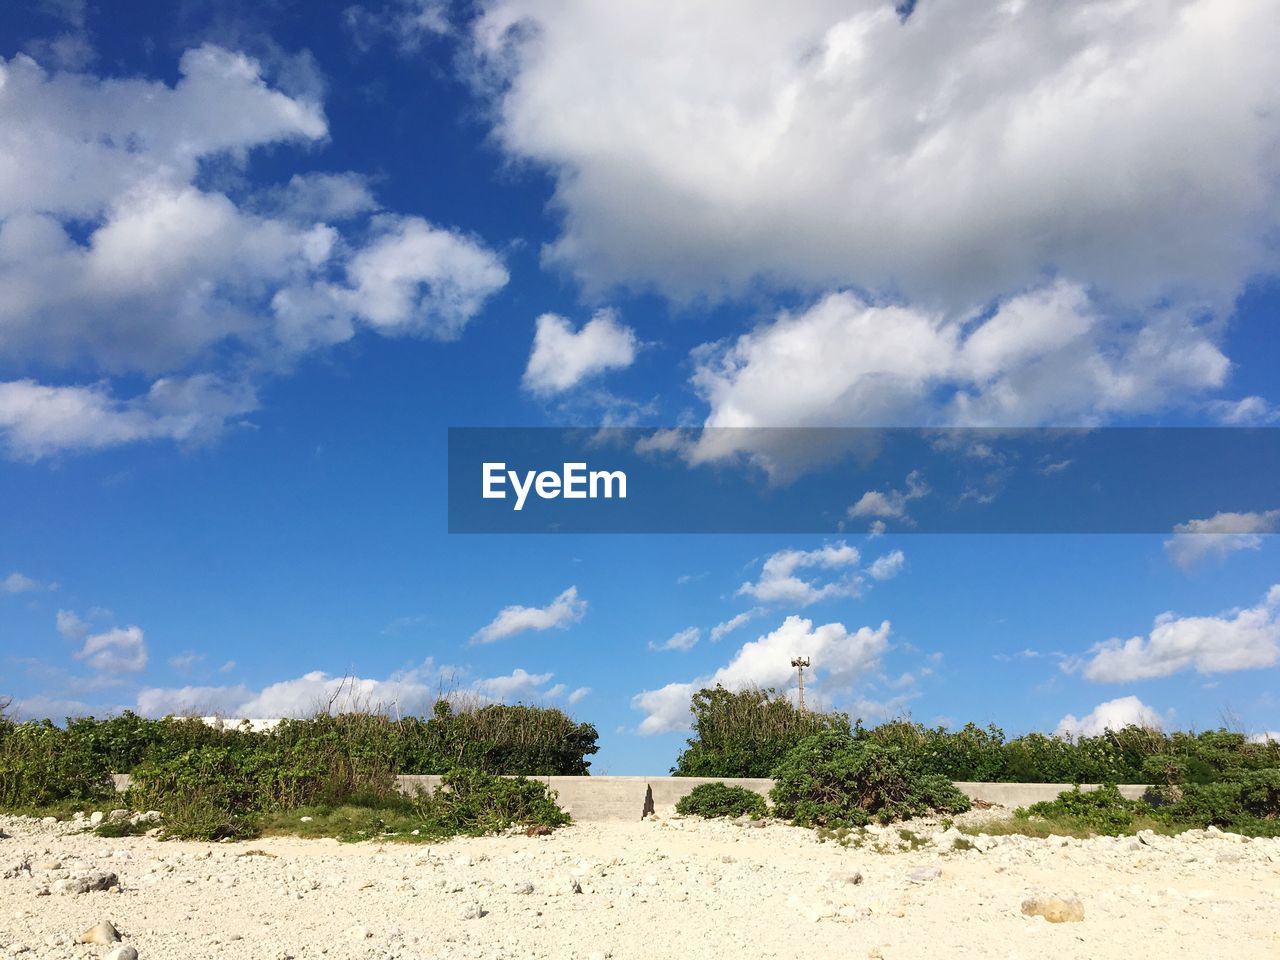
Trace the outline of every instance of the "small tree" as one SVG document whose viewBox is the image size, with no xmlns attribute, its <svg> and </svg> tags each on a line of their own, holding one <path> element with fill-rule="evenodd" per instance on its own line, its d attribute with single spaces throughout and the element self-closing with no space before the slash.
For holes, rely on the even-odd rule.
<svg viewBox="0 0 1280 960">
<path fill-rule="evenodd" d="M 676 776 L 729 777 L 769 777 L 788 751 L 806 737 L 823 730 L 850 731 L 849 718 L 842 713 L 818 713 L 800 710 L 776 690 L 755 688 L 734 692 L 718 686 L 699 690 L 692 698 L 691 707 L 694 717 L 694 737 L 690 739 L 672 771 Z"/>
</svg>

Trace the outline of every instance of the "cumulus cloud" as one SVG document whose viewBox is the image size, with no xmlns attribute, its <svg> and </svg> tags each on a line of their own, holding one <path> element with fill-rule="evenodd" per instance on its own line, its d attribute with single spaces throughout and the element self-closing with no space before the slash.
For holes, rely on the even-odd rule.
<svg viewBox="0 0 1280 960">
<path fill-rule="evenodd" d="M 907 512 L 907 503 L 928 496 L 929 488 L 918 471 L 912 471 L 906 478 L 906 486 L 904 490 L 890 489 L 884 492 L 876 490 L 866 491 L 848 510 L 848 517 L 853 518 L 865 518 L 894 519 L 907 522 L 911 522 Z"/>
<path fill-rule="evenodd" d="M 543 253 L 596 290 L 623 283 L 684 298 L 734 296 L 761 286 L 801 291 L 813 300 L 749 333 L 694 350 L 694 386 L 708 406 L 704 426 L 1092 425 L 1127 416 L 1207 407 L 1227 422 L 1264 422 L 1276 414 L 1262 397 L 1220 401 L 1231 365 L 1219 346 L 1225 318 L 1251 278 L 1276 273 L 1274 236 L 1280 225 L 1280 68 L 1271 50 L 1269 14 L 1251 0 L 1158 0 L 1154 3 L 988 4 L 977 13 L 966 0 L 932 0 L 902 19 L 887 0 L 802 0 L 785 6 L 748 0 L 727 19 L 715 5 L 657 11 L 641 0 L 610 3 L 607 15 L 582 0 L 490 0 L 474 29 L 484 93 L 495 102 L 495 138 L 511 155 L 543 164 L 554 176 L 563 232 Z M 783 456 L 766 432 L 701 443 L 694 460 L 750 452 L 773 474 Z"/>
<path fill-rule="evenodd" d="M 712 627 L 709 635 L 712 642 L 717 642 L 725 636 L 747 623 L 756 617 L 764 613 L 764 609 L 759 607 L 737 614 L 729 619 L 721 622 Z"/>
<path fill-rule="evenodd" d="M 823 583 L 816 579 L 805 580 L 796 574 L 799 570 L 835 570 L 857 566 L 860 561 L 859 550 L 841 541 L 810 551 L 789 549 L 776 552 L 765 560 L 759 581 L 743 583 L 737 592 L 766 603 L 793 603 L 805 606 L 827 598 L 839 596 L 858 596 L 862 580 L 854 573 Z"/>
<path fill-rule="evenodd" d="M 697 627 L 689 627 L 674 634 L 662 643 L 650 642 L 649 646 L 650 650 L 669 651 L 687 651 L 697 644 L 701 636 L 701 630 Z"/>
<path fill-rule="evenodd" d="M 11 594 L 48 591 L 56 588 L 56 584 L 41 582 L 18 571 L 14 571 L 0 581 L 0 592 Z"/>
<path fill-rule="evenodd" d="M 638 728 L 641 734 L 655 734 L 687 729 L 691 720 L 690 699 L 698 689 L 719 684 L 732 691 L 765 686 L 789 690 L 796 676 L 790 660 L 800 655 L 812 660 L 811 684 L 828 699 L 849 692 L 860 679 L 873 669 L 888 646 L 890 623 L 886 620 L 877 628 L 863 627 L 851 633 L 841 623 L 830 623 L 815 628 L 811 620 L 790 615 L 775 631 L 741 646 L 730 662 L 713 673 L 688 682 L 674 682 L 657 689 L 643 691 L 632 698 L 632 706 L 645 714 Z"/>
<path fill-rule="evenodd" d="M 77 642 L 82 640 L 91 630 L 91 626 L 72 611 L 59 609 L 55 616 L 55 625 L 58 632 L 66 639 Z"/>
<path fill-rule="evenodd" d="M 1180 617 L 1171 612 L 1161 613 L 1147 637 L 1114 638 L 1095 645 L 1085 657 L 1066 661 L 1063 666 L 1068 671 L 1080 670 L 1086 679 L 1096 682 L 1124 682 L 1168 676 L 1188 668 L 1206 674 L 1271 667 L 1280 661 L 1280 587 L 1278 583 L 1259 605 L 1214 616 Z"/>
<path fill-rule="evenodd" d="M 220 686 L 147 687 L 139 692 L 136 705 L 139 712 L 150 717 L 171 714 L 211 714 L 247 718 L 304 717 L 328 711 L 333 713 L 375 709 L 407 714 L 428 712 L 443 690 L 445 697 L 465 703 L 508 702 L 546 697 L 551 673 L 534 674 L 518 668 L 506 675 L 461 682 L 457 672 L 427 661 L 413 669 L 393 673 L 384 679 L 332 675 L 319 670 L 253 690 L 243 684 Z"/>
<path fill-rule="evenodd" d="M 181 56 L 176 84 L 44 70 L 26 54 L 0 61 L 0 348 L 13 367 L 59 373 L 64 383 L 19 379 L 0 384 L 0 436 L 19 457 L 36 458 L 64 449 L 83 451 L 146 440 L 207 438 L 256 407 L 256 382 L 287 367 L 299 353 L 348 339 L 359 330 L 451 340 L 508 277 L 499 258 L 474 239 L 416 218 L 380 212 L 363 178 L 347 173 L 296 175 L 281 188 L 210 187 L 200 172 L 212 160 L 236 166 L 261 147 L 321 142 L 330 132 L 318 99 L 272 88 L 257 61 L 208 44 Z M 149 391 L 123 399 L 106 377 L 141 374 L 150 380 Z"/>
<path fill-rule="evenodd" d="M 85 636 L 82 649 L 75 654 L 77 659 L 87 662 L 93 669 L 107 674 L 136 673 L 146 670 L 148 655 L 143 632 L 139 627 L 131 625 L 123 628 L 119 627 Z"/>
<path fill-rule="evenodd" d="M 1263 534 L 1275 534 L 1280 527 L 1280 509 L 1261 512 L 1220 512 L 1207 519 L 1196 519 L 1174 526 L 1174 537 L 1164 541 L 1165 551 L 1174 564 L 1188 571 L 1207 559 L 1221 560 L 1233 552 L 1260 549 Z"/>
<path fill-rule="evenodd" d="M 978 302 L 1034 284 L 1049 266 L 1119 296 L 1147 301 L 1170 291 L 1211 298 L 1234 295 L 1242 278 L 1274 264 L 1267 234 L 1277 226 L 1277 99 L 1280 82 L 1270 12 L 1252 0 L 1158 0 L 1154 3 L 990 4 L 977 11 L 965 0 L 920 3 L 905 23 L 885 0 L 808 0 L 782 5 L 756 0 L 735 4 L 731 18 L 715 5 L 655 7 L 644 0 L 619 0 L 604 9 L 585 0 L 490 0 L 473 33 L 496 98 L 496 139 L 512 154 L 544 163 L 553 173 L 565 227 L 546 255 L 595 287 L 617 282 L 654 283 L 677 294 L 740 289 L 758 275 L 818 287 L 854 281 L 864 288 L 901 290 L 911 299 Z"/>
<path fill-rule="evenodd" d="M 633 363 L 639 345 L 634 331 L 618 321 L 614 310 L 600 310 L 576 332 L 568 320 L 554 314 L 544 314 L 537 319 L 535 338 L 523 380 L 524 386 L 533 393 L 546 395 L 564 392 L 584 381 L 607 370 L 626 368 Z"/>
<path fill-rule="evenodd" d="M 891 579 L 897 576 L 905 566 L 905 555 L 902 550 L 898 549 L 876 559 L 867 569 L 868 574 L 875 579 L 882 581 Z"/>
<path fill-rule="evenodd" d="M 227 424 L 257 409 L 255 389 L 245 383 L 225 383 L 214 375 L 202 374 L 184 378 L 160 378 L 145 393 L 126 399 L 116 398 L 105 381 L 86 386 L 47 386 L 31 380 L 0 382 L 0 433 L 12 457 L 35 460 L 63 451 L 90 451 L 128 443 L 161 440 L 198 444 L 217 436 Z"/>
<path fill-rule="evenodd" d="M 1097 736 L 1108 730 L 1120 730 L 1128 726 L 1138 726 L 1158 730 L 1162 728 L 1162 718 L 1154 709 L 1144 703 L 1138 697 L 1130 695 L 1099 704 L 1089 713 L 1080 719 L 1069 713 L 1061 719 L 1055 732 L 1058 736 L 1074 739 L 1084 736 Z"/>
<path fill-rule="evenodd" d="M 876 304 L 848 291 L 830 294 L 807 309 L 786 313 L 736 338 L 695 351 L 694 387 L 710 407 L 703 425 L 711 430 L 699 441 L 692 458 L 710 461 L 743 452 L 760 456 L 769 469 L 771 431 L 744 429 L 719 431 L 713 428 L 958 425 L 963 426 L 1033 426 L 1047 423 L 1093 425 L 1114 417 L 1158 410 L 1174 400 L 1223 385 L 1231 364 L 1212 339 L 1212 331 L 1188 316 L 1169 309 L 1149 311 L 1144 324 L 1116 330 L 1098 313 L 1082 286 L 1063 281 L 1010 298 L 989 314 L 951 316 L 914 307 Z M 871 516 L 896 505 L 872 496 L 859 514 Z"/>
<path fill-rule="evenodd" d="M 473 634 L 470 643 L 477 644 L 491 643 L 530 630 L 541 632 L 553 628 L 564 628 L 581 620 L 587 610 L 587 601 L 578 597 L 576 586 L 571 586 L 560 594 L 544 608 L 513 605 L 503 608 L 490 623 Z"/>
<path fill-rule="evenodd" d="M 579 702 L 591 693 L 591 688 L 587 687 L 579 687 L 570 692 L 567 698 L 568 703 L 572 705 Z"/>
<path fill-rule="evenodd" d="M 1211 401 L 1208 405 L 1209 411 L 1222 423 L 1233 426 L 1249 426 L 1270 424 L 1280 421 L 1280 410 L 1260 396 L 1253 395 L 1236 401 L 1222 400 Z"/>
</svg>

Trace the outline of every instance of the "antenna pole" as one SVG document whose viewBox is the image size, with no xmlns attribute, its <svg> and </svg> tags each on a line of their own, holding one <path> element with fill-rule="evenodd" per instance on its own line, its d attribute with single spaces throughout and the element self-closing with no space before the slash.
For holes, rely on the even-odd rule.
<svg viewBox="0 0 1280 960">
<path fill-rule="evenodd" d="M 805 710 L 804 695 L 804 669 L 812 664 L 809 657 L 796 657 L 791 660 L 791 665 L 797 669 L 798 677 L 798 704 L 799 710 L 803 712 Z"/>
</svg>

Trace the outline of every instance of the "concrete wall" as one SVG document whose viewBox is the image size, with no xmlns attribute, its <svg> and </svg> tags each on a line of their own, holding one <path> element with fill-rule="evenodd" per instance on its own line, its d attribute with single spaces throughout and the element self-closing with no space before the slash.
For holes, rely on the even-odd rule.
<svg viewBox="0 0 1280 960">
<path fill-rule="evenodd" d="M 607 776 L 576 777 L 572 776 L 533 777 L 557 792 L 559 805 L 577 821 L 590 822 L 640 820 L 651 799 L 653 812 L 664 816 L 673 813 L 676 802 L 701 783 L 723 782 L 744 787 L 766 797 L 773 784 L 771 779 L 730 779 L 682 777 Z M 972 800 L 1010 808 L 1053 799 L 1061 792 L 1072 788 L 1069 784 L 986 783 L 957 782 L 956 786 Z M 434 792 L 442 778 L 436 775 L 399 776 L 399 787 L 404 793 Z M 1124 796 L 1135 800 L 1146 790 L 1145 785 L 1121 785 L 1119 789 Z M 115 775 L 116 789 L 123 792 L 129 786 L 129 775 Z M 1096 789 L 1096 785 L 1081 785 L 1084 790 Z"/>
</svg>

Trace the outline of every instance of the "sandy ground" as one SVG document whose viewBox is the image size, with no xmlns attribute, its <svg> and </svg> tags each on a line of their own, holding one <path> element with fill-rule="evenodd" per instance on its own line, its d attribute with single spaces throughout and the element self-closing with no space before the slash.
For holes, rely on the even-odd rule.
<svg viewBox="0 0 1280 960">
<path fill-rule="evenodd" d="M 432 846 L 281 839 L 229 844 L 164 842 L 149 838 L 102 839 L 63 824 L 0 817 L 0 924 L 0 957 L 107 958 L 114 947 L 77 944 L 81 932 L 107 918 L 143 960 L 214 958 L 615 958 L 877 958 L 969 957 L 1136 958 L 1280 958 L 1280 841 L 1195 832 L 1178 838 L 1069 839 L 977 838 L 983 850 L 947 851 L 951 837 L 936 824 L 912 825 L 929 839 L 920 850 L 891 852 L 819 842 L 812 832 L 777 824 L 761 827 L 675 818 L 642 822 L 576 825 L 542 838 L 511 836 L 457 840 Z M 1022 914 L 1021 903 L 1032 890 L 1079 897 L 1084 921 L 1053 924 Z M 100 892 L 56 892 L 95 870 L 117 874 L 119 886 Z M 878 845 L 897 848 L 897 833 L 886 833 Z"/>
</svg>

